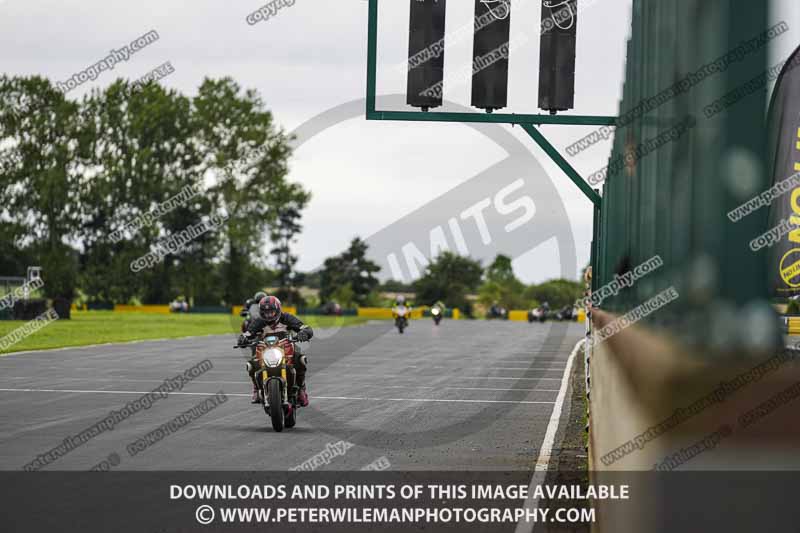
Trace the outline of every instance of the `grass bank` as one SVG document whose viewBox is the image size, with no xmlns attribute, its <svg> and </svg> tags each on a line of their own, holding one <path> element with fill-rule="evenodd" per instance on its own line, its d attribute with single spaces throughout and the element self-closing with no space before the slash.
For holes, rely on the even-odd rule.
<svg viewBox="0 0 800 533">
<path fill-rule="evenodd" d="M 0 356 L 21 351 L 83 346 L 94 344 L 125 342 L 140 340 L 166 339 L 219 334 L 238 335 L 241 318 L 225 314 L 172 314 L 166 315 L 142 313 L 117 313 L 109 311 L 89 311 L 87 312 L 72 312 L 72 320 L 59 320 L 51 323 L 0 353 Z M 364 323 L 368 320 L 362 317 L 300 316 L 301 320 L 313 327 L 319 328 L 349 326 Z M 0 338 L 23 326 L 25 321 L 0 321 Z"/>
</svg>

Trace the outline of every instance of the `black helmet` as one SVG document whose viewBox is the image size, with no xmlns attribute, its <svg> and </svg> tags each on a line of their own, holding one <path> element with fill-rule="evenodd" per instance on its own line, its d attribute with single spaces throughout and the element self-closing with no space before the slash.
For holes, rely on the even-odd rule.
<svg viewBox="0 0 800 533">
<path fill-rule="evenodd" d="M 282 313 L 281 301 L 275 296 L 266 296 L 259 301 L 259 311 L 261 318 L 267 321 L 267 323 L 273 326 L 279 321 Z"/>
</svg>

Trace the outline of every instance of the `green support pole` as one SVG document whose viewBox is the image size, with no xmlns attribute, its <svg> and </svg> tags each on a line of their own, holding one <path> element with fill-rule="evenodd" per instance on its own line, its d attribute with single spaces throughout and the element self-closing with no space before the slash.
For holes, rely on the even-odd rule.
<svg viewBox="0 0 800 533">
<path fill-rule="evenodd" d="M 449 112 L 378 111 L 373 110 L 367 116 L 367 120 L 380 120 L 434 122 L 488 123 L 528 125 L 532 124 L 590 126 L 614 126 L 617 117 L 609 116 L 563 115 L 535 114 L 471 113 Z"/>
<path fill-rule="evenodd" d="M 561 169 L 596 207 L 600 206 L 602 200 L 598 193 L 595 191 L 563 157 L 558 151 L 542 134 L 539 130 L 532 125 L 527 124 L 521 126 L 530 136 Z"/>
<path fill-rule="evenodd" d="M 367 78 L 366 113 L 368 121 L 375 110 L 376 101 L 376 79 L 377 57 L 377 42 L 378 20 L 378 5 L 377 0 L 369 0 L 368 25 L 368 39 L 367 62 Z"/>
</svg>

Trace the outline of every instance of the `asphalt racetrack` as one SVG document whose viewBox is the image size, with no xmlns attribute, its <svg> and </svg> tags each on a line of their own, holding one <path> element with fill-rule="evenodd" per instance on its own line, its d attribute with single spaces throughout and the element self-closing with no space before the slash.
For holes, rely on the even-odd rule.
<svg viewBox="0 0 800 533">
<path fill-rule="evenodd" d="M 385 322 L 318 332 L 309 349 L 309 391 L 312 405 L 300 411 L 297 427 L 274 433 L 262 408 L 250 404 L 250 383 L 244 371 L 244 352 L 232 349 L 236 335 L 146 342 L 12 354 L 0 359 L 0 470 L 16 470 L 117 410 L 207 358 L 214 366 L 180 390 L 138 412 L 45 466 L 43 470 L 87 470 L 110 457 L 118 458 L 115 470 L 286 470 L 316 457 L 315 470 L 357 470 L 376 462 L 393 470 L 532 470 L 552 414 L 570 352 L 583 335 L 583 324 L 572 323 L 531 324 L 493 321 L 446 321 L 438 328 L 428 319 L 414 321 L 403 336 Z M 127 451 L 128 445 L 222 390 L 229 400 L 133 456 Z"/>
</svg>

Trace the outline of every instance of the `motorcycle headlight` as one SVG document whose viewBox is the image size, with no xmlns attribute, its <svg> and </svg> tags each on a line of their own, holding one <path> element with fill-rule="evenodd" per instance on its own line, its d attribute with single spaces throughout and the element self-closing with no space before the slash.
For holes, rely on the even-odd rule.
<svg viewBox="0 0 800 533">
<path fill-rule="evenodd" d="M 440 312 L 439 309 L 433 309 L 431 312 L 434 316 L 439 315 Z"/>
<path fill-rule="evenodd" d="M 283 358 L 283 352 L 279 349 L 275 348 L 272 348 L 265 350 L 263 356 L 265 364 L 269 367 L 276 367 L 280 365 Z"/>
</svg>

